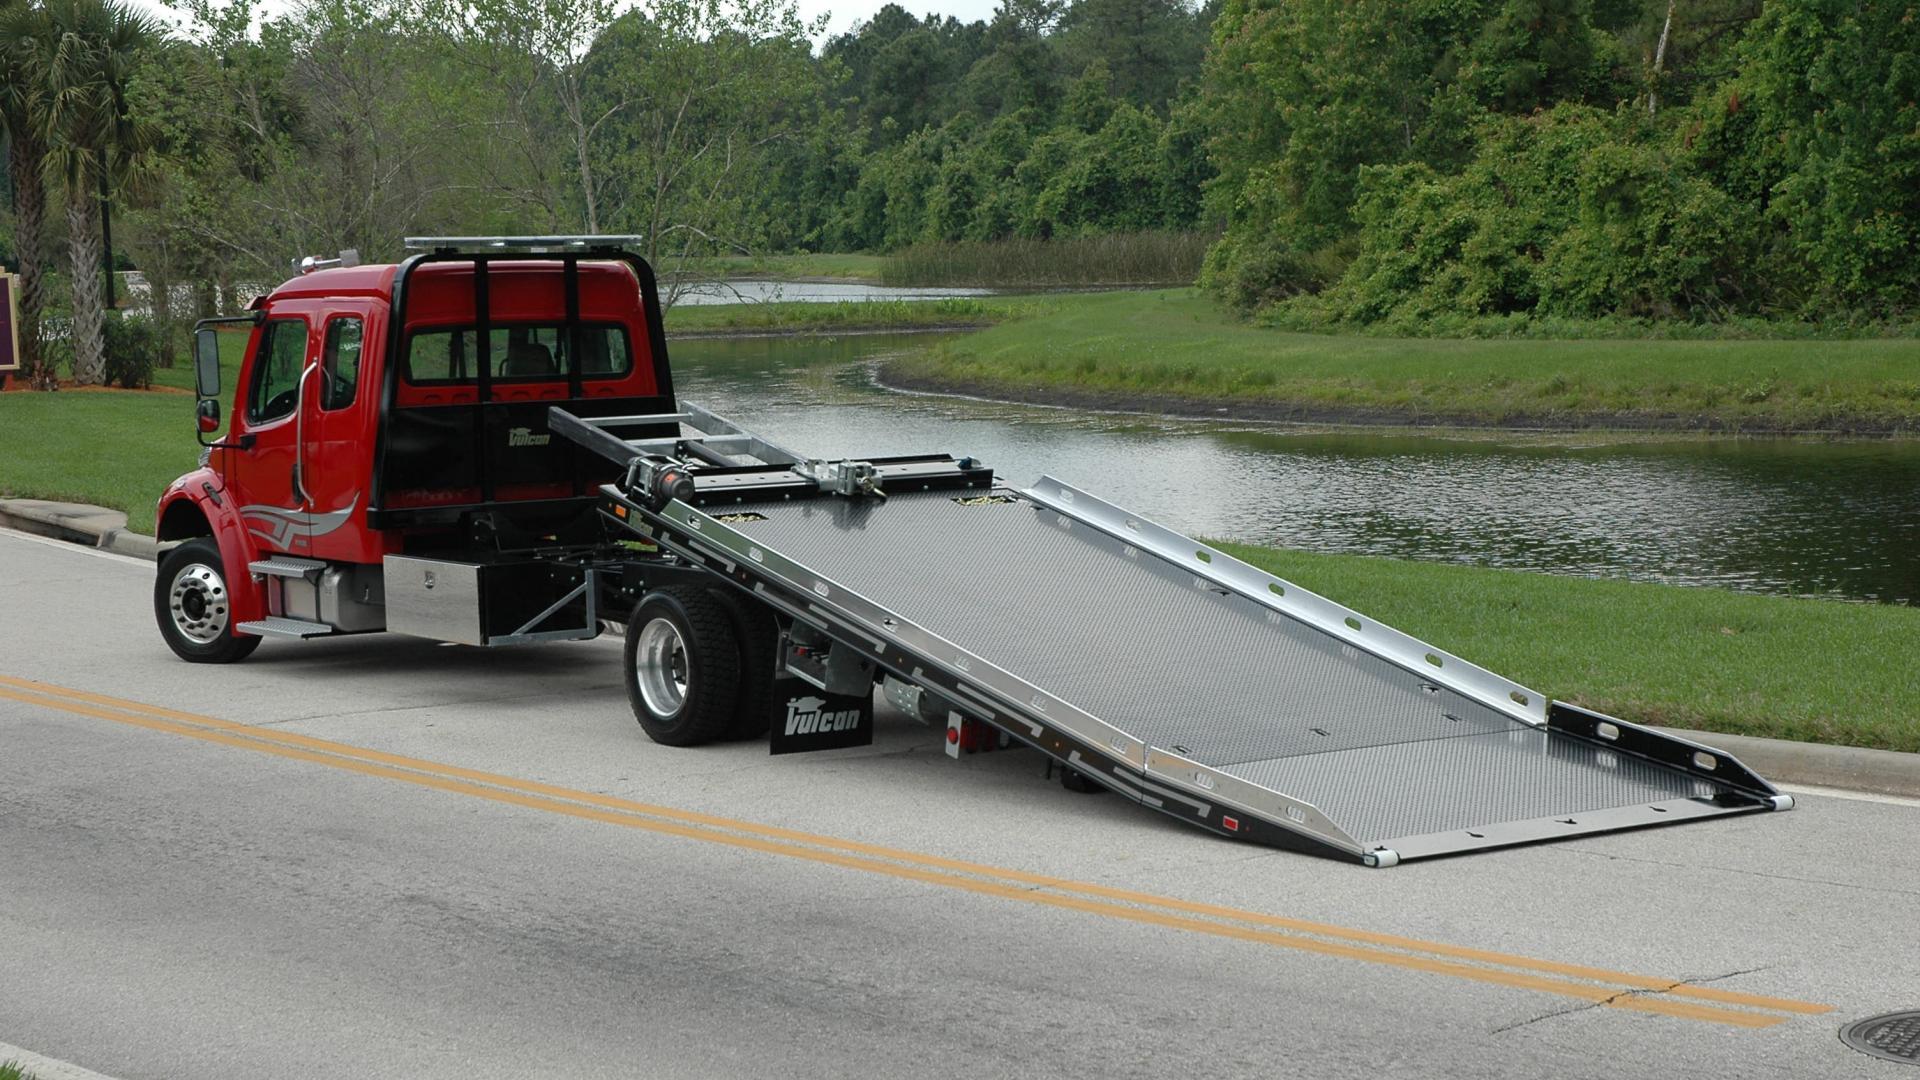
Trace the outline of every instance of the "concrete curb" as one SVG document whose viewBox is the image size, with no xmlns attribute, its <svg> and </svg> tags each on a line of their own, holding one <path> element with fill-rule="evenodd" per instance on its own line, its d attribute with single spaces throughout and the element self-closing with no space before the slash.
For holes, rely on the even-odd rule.
<svg viewBox="0 0 1920 1080">
<path fill-rule="evenodd" d="M 11 1064 L 17 1066 L 33 1080 L 113 1080 L 111 1078 L 73 1064 L 46 1057 L 0 1041 L 0 1065 Z"/>
<path fill-rule="evenodd" d="M 1658 729 L 1732 754 L 1758 773 L 1775 782 L 1920 798 L 1920 754 L 1665 728 Z M 89 505 L 25 499 L 0 500 L 0 525 L 91 546 L 150 561 L 158 558 L 162 546 L 152 538 L 126 530 L 123 513 Z"/>
<path fill-rule="evenodd" d="M 33 499 L 0 499 L 0 524 L 20 531 L 95 547 L 128 556 L 150 560 L 158 559 L 160 546 L 153 538 L 127 530 L 125 513 L 91 505 Z"/>
<path fill-rule="evenodd" d="M 1920 754 L 1677 729 L 1656 728 L 1731 754 L 1756 772 L 1774 782 L 1920 798 Z"/>
</svg>

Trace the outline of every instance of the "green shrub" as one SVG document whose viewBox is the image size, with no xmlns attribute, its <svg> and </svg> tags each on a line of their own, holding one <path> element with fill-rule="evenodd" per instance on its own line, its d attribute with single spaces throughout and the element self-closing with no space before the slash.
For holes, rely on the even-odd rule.
<svg viewBox="0 0 1920 1080">
<path fill-rule="evenodd" d="M 145 389 L 151 385 L 153 371 L 160 366 L 165 347 L 164 329 L 151 319 L 135 316 L 110 315 L 105 321 L 105 379 L 107 384 L 129 389 Z"/>
</svg>

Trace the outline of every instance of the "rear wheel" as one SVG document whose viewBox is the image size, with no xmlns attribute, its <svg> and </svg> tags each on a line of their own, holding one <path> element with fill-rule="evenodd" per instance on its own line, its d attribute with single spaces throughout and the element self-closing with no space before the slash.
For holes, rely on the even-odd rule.
<svg viewBox="0 0 1920 1080">
<path fill-rule="evenodd" d="M 625 677 L 631 705 L 638 722 L 653 741 L 672 746 L 691 746 L 728 736 L 734 722 L 740 672 L 740 652 L 729 611 L 709 589 L 698 587 L 673 587 L 650 592 L 637 605 L 628 627 L 625 643 Z"/>
<path fill-rule="evenodd" d="M 260 644 L 257 636 L 236 636 L 232 630 L 232 598 L 224 576 L 224 564 L 216 541 L 203 536 L 178 545 L 161 558 L 156 579 L 154 601 L 156 618 L 164 639 L 178 656 L 193 663 L 226 663 L 244 659 Z"/>
<path fill-rule="evenodd" d="M 728 610 L 740 650 L 740 672 L 734 722 L 728 736 L 737 739 L 754 739 L 766 735 L 770 726 L 776 693 L 775 681 L 779 665 L 778 647 L 779 630 L 773 611 L 758 599 L 729 590 L 714 589 L 714 593 Z"/>
</svg>

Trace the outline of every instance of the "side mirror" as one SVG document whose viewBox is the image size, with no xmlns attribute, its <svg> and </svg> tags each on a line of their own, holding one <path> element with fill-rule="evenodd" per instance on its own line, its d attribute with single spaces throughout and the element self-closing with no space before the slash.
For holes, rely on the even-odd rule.
<svg viewBox="0 0 1920 1080">
<path fill-rule="evenodd" d="M 212 328 L 204 327 L 196 330 L 194 352 L 196 389 L 198 396 L 204 399 L 216 399 L 220 393 L 220 363 L 218 332 Z M 216 421 L 218 412 L 216 405 L 215 414 Z"/>
<path fill-rule="evenodd" d="M 204 397 L 197 403 L 196 414 L 198 430 L 203 434 L 211 434 L 218 430 L 221 412 L 219 402 L 216 398 Z"/>
</svg>

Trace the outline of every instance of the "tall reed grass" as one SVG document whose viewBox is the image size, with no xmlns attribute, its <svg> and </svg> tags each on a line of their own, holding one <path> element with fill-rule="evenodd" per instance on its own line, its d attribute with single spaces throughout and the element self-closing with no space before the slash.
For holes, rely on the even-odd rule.
<svg viewBox="0 0 1920 1080">
<path fill-rule="evenodd" d="M 1047 240 L 1011 239 L 994 241 L 912 245 L 893 254 L 880 268 L 881 283 L 894 286 L 934 286 L 1035 287 L 1191 285 L 1215 236 L 1211 233 L 1150 231 Z"/>
</svg>

